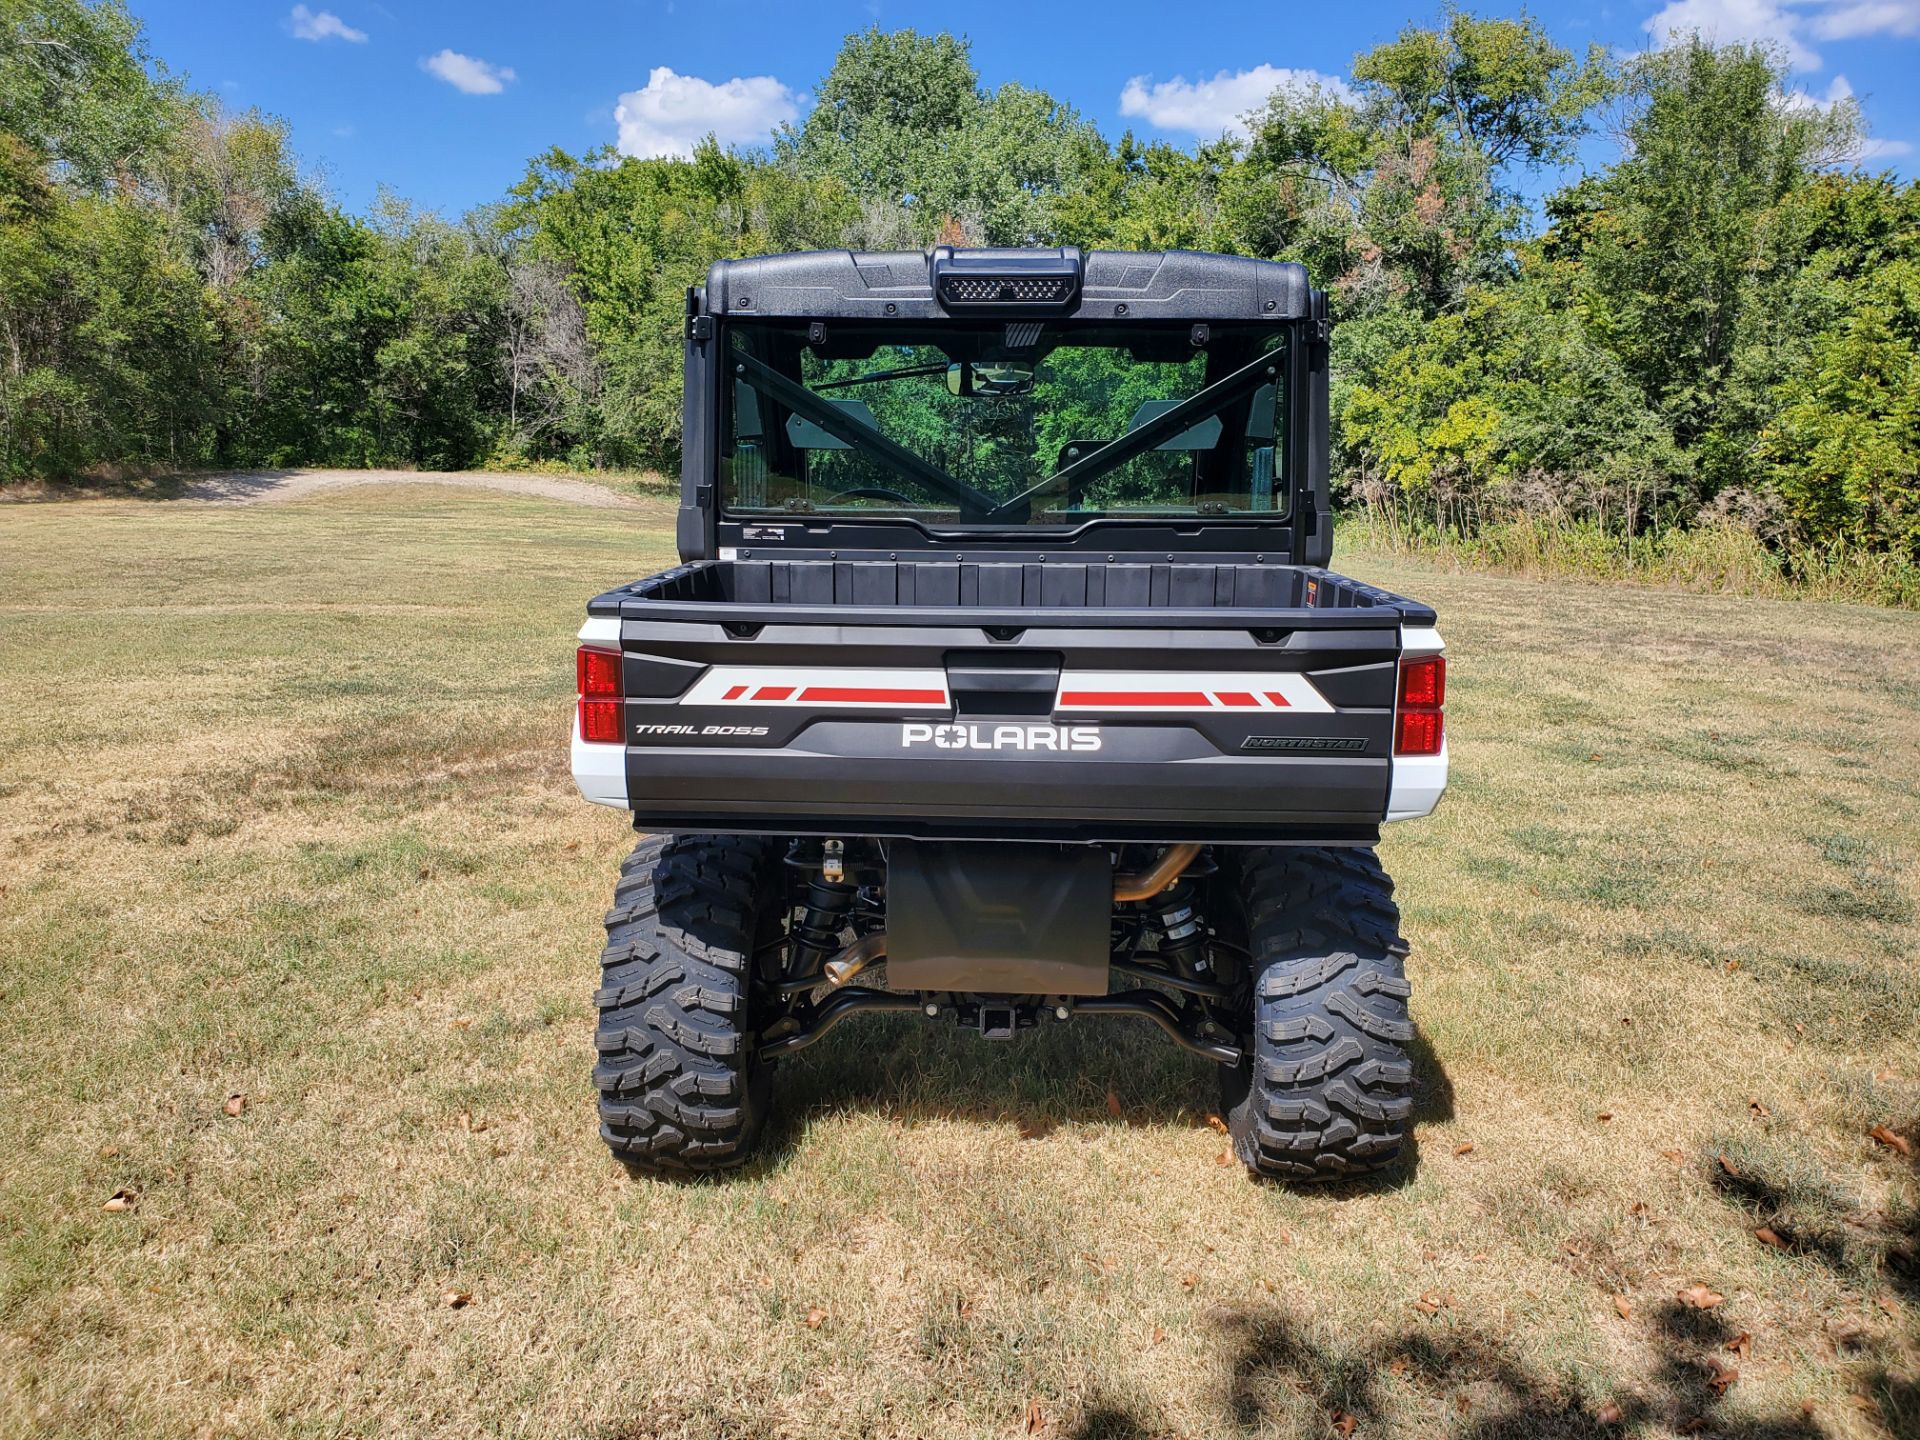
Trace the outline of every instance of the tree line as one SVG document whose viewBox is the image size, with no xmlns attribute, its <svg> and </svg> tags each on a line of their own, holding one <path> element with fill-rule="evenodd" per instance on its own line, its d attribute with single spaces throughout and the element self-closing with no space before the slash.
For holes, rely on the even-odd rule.
<svg viewBox="0 0 1920 1440">
<path fill-rule="evenodd" d="M 716 257 L 829 246 L 892 250 L 958 242 L 1203 249 L 1304 261 L 1334 303 L 1336 469 L 1343 498 L 1398 534 L 1474 536 L 1513 522 L 1568 524 L 1615 543 L 1710 527 L 1739 529 L 1786 559 L 1840 545 L 1908 566 L 1920 558 L 1920 186 L 1863 171 L 1858 107 L 1796 95 L 1775 53 L 1696 40 L 1625 59 L 1562 47 L 1535 18 L 1483 18 L 1453 8 L 1354 58 L 1349 87 L 1280 90 L 1232 136 L 1190 148 L 1103 134 L 1063 100 L 1016 83 L 984 88 L 962 38 L 875 29 L 848 37 L 806 115 L 754 151 L 704 144 L 687 160 L 546 152 L 505 196 L 452 221 L 385 194 L 365 215 L 347 212 L 297 171 L 284 123 L 258 112 L 232 113 L 155 63 L 120 0 L 0 0 L 0 480 L 69 478 L 117 466 L 560 464 L 670 470 L 678 461 L 680 333 L 685 291 Z M 1527 187 L 1574 175 L 1534 203 Z"/>
</svg>

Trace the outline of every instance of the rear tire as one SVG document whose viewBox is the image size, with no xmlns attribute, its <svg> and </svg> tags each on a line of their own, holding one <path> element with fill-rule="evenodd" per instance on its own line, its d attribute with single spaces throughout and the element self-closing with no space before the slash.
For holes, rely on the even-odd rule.
<svg viewBox="0 0 1920 1440">
<path fill-rule="evenodd" d="M 755 1055 L 756 1009 L 755 959 L 779 936 L 782 919 L 768 841 L 750 837 L 643 838 L 625 862 L 607 918 L 602 985 L 596 994 L 600 1134 L 616 1157 L 637 1173 L 699 1174 L 735 1168 L 747 1162 L 764 1121 L 770 1092 L 769 1066 Z"/>
<path fill-rule="evenodd" d="M 1404 955 L 1391 883 L 1371 849 L 1272 848 L 1248 850 L 1239 862 L 1250 937 L 1254 1042 L 1251 1062 L 1223 1075 L 1230 1136 L 1238 1156 L 1256 1175 L 1296 1182 L 1323 1182 L 1374 1173 L 1395 1163 L 1406 1143 L 1412 1107 L 1413 1071 L 1407 1048 L 1412 1036 Z"/>
</svg>

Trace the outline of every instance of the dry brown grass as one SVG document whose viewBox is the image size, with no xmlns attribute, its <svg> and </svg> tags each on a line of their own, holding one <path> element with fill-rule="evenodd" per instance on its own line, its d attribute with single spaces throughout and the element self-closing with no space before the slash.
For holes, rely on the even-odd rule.
<svg viewBox="0 0 1920 1440">
<path fill-rule="evenodd" d="M 1422 1073 L 1418 1160 L 1377 1188 L 1304 1194 L 1250 1184 L 1208 1125 L 1208 1069 L 1128 1025 L 1071 1027 L 1003 1048 L 907 1019 L 847 1027 L 781 1071 L 782 1111 L 766 1163 L 725 1184 L 636 1183 L 606 1159 L 592 1128 L 589 1004 L 599 917 L 628 836 L 620 816 L 579 804 L 564 769 L 571 640 L 585 596 L 669 560 L 669 535 L 643 518 L 512 497 L 369 488 L 253 510 L 114 501 L 0 511 L 0 1432 L 28 1435 L 974 1436 L 1322 1435 L 1351 1415 L 1360 1435 L 1596 1435 L 1911 1436 L 1919 1426 L 1915 1169 L 1866 1133 L 1876 1123 L 1920 1141 L 1913 866 L 1920 752 L 1920 621 L 1903 613 L 1447 575 L 1365 555 L 1352 568 L 1436 603 L 1451 645 L 1456 788 L 1433 821 L 1398 828 L 1383 848 L 1407 911 Z M 1726 1298 L 1704 1313 L 1674 1299 L 1696 1281 Z M 1709 1384 L 1711 1360 L 1741 1371 L 1723 1398 Z"/>
</svg>

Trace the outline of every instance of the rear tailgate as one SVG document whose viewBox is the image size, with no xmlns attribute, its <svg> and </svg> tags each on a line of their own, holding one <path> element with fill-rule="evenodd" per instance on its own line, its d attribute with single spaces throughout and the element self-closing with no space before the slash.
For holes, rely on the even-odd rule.
<svg viewBox="0 0 1920 1440">
<path fill-rule="evenodd" d="M 724 621 L 692 620 L 630 598 L 582 629 L 582 642 L 621 651 L 625 745 L 575 743 L 575 767 L 588 798 L 631 807 L 641 828 L 669 831 L 1095 840 L 1356 842 L 1374 839 L 1389 808 L 1397 666 L 1405 617 L 1392 606 L 1331 611 L 1165 613 L 1152 621 L 1087 609 L 972 616 L 906 609 Z"/>
</svg>

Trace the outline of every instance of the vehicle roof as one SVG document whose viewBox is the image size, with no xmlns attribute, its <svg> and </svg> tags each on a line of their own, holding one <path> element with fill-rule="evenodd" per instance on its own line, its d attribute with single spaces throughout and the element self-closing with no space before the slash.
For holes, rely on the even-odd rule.
<svg viewBox="0 0 1920 1440">
<path fill-rule="evenodd" d="M 1072 305 L 1033 310 L 1034 319 L 1240 321 L 1307 319 L 1314 314 L 1314 297 L 1303 265 L 1192 251 L 1137 252 L 1075 249 L 940 249 L 934 251 L 879 253 L 827 250 L 714 262 L 700 302 L 706 314 L 741 318 L 969 319 L 961 307 L 946 308 L 937 296 L 933 278 L 936 261 L 1017 265 L 1023 259 L 1056 266 L 1070 258 L 1079 265 L 1080 286 Z M 1000 307 L 992 318 L 1015 318 L 1008 307 Z"/>
</svg>

